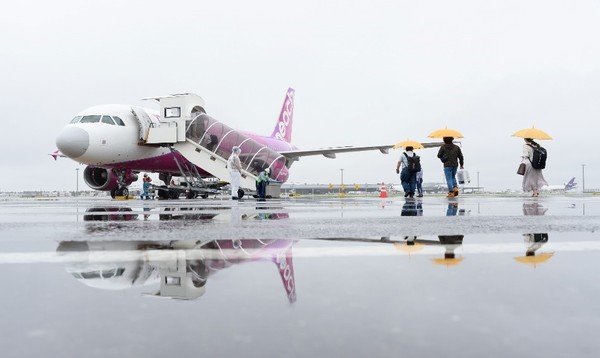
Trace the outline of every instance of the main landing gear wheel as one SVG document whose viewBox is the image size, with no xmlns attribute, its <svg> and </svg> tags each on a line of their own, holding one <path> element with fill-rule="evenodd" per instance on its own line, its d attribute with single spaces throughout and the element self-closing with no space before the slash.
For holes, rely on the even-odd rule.
<svg viewBox="0 0 600 358">
<path fill-rule="evenodd" d="M 237 194 L 238 194 L 237 196 L 240 200 L 244 195 L 245 193 L 242 189 L 238 189 Z"/>
<path fill-rule="evenodd" d="M 127 187 L 124 187 L 120 188 L 111 189 L 110 194 L 113 199 L 118 196 L 125 196 L 125 197 L 129 196 L 129 191 Z"/>
</svg>

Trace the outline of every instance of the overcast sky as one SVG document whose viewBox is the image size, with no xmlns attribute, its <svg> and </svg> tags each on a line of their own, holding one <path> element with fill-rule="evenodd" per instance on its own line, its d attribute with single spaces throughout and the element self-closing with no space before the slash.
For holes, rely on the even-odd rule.
<svg viewBox="0 0 600 358">
<path fill-rule="evenodd" d="M 466 164 L 474 186 L 479 172 L 480 185 L 492 190 L 520 189 L 521 177 L 515 174 L 521 154 L 523 140 L 510 135 L 517 130 L 535 125 L 551 134 L 555 140 L 542 142 L 549 154 L 545 175 L 550 184 L 561 184 L 575 175 L 581 189 L 582 164 L 586 164 L 585 188 L 600 188 L 597 143 L 600 113 L 600 4 L 596 1 L 494 1 L 273 1 L 45 1 L 14 1 L 0 13 L 0 91 L 3 115 L 0 190 L 74 190 L 78 164 L 64 157 L 55 162 L 48 154 L 56 149 L 55 137 L 77 112 L 96 104 L 121 103 L 149 106 L 141 97 L 194 91 L 206 100 L 208 114 L 236 128 L 270 135 L 288 87 L 297 90 L 292 142 L 303 150 L 338 145 L 391 144 L 408 138 L 424 142 L 431 131 L 448 126 L 465 134 L 462 145 Z M 400 152 L 396 150 L 387 155 L 374 152 L 340 155 L 333 160 L 322 157 L 303 158 L 292 166 L 290 183 L 340 183 L 340 169 L 344 168 L 344 183 L 400 182 L 394 170 Z M 434 149 L 421 150 L 425 182 L 443 182 L 442 166 Z M 86 188 L 81 178 L 78 187 Z"/>
</svg>

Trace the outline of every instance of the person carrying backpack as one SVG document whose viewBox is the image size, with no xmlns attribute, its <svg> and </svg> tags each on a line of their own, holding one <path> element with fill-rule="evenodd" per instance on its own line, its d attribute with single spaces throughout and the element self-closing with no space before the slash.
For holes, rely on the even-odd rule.
<svg viewBox="0 0 600 358">
<path fill-rule="evenodd" d="M 414 148 L 411 146 L 407 146 L 402 154 L 397 162 L 396 173 L 400 174 L 400 178 L 403 189 L 405 193 L 403 197 L 414 198 L 416 186 L 416 178 L 417 172 L 421 171 L 420 157 L 416 155 L 413 151 Z"/>
<path fill-rule="evenodd" d="M 523 177 L 522 188 L 524 192 L 533 192 L 531 196 L 535 197 L 539 196 L 539 192 L 543 185 L 548 185 L 543 175 L 542 170 L 545 166 L 546 156 L 546 151 L 540 145 L 530 138 L 525 138 L 525 143 L 523 146 L 522 161 L 525 165 L 526 168 Z"/>
</svg>

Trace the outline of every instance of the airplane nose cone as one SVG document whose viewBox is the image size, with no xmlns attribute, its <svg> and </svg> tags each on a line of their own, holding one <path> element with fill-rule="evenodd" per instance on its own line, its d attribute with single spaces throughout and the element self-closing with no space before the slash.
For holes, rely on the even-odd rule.
<svg viewBox="0 0 600 358">
<path fill-rule="evenodd" d="M 71 158 L 76 158 L 81 156 L 85 153 L 89 146 L 89 135 L 87 131 L 78 127 L 73 127 L 69 126 L 69 127 L 64 128 L 57 138 L 56 143 L 57 147 L 62 153 Z"/>
</svg>

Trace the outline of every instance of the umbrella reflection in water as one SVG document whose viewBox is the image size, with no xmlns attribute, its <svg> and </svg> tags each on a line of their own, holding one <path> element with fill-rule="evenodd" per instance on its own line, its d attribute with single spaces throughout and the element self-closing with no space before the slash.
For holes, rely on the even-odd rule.
<svg viewBox="0 0 600 358">
<path fill-rule="evenodd" d="M 555 254 L 553 252 L 537 253 L 537 250 L 541 248 L 544 244 L 548 242 L 548 233 L 526 233 L 528 234 L 523 234 L 525 247 L 526 251 L 524 256 L 515 257 L 514 259 L 518 262 L 532 266 L 535 268 L 538 264 L 546 262 Z"/>
</svg>

